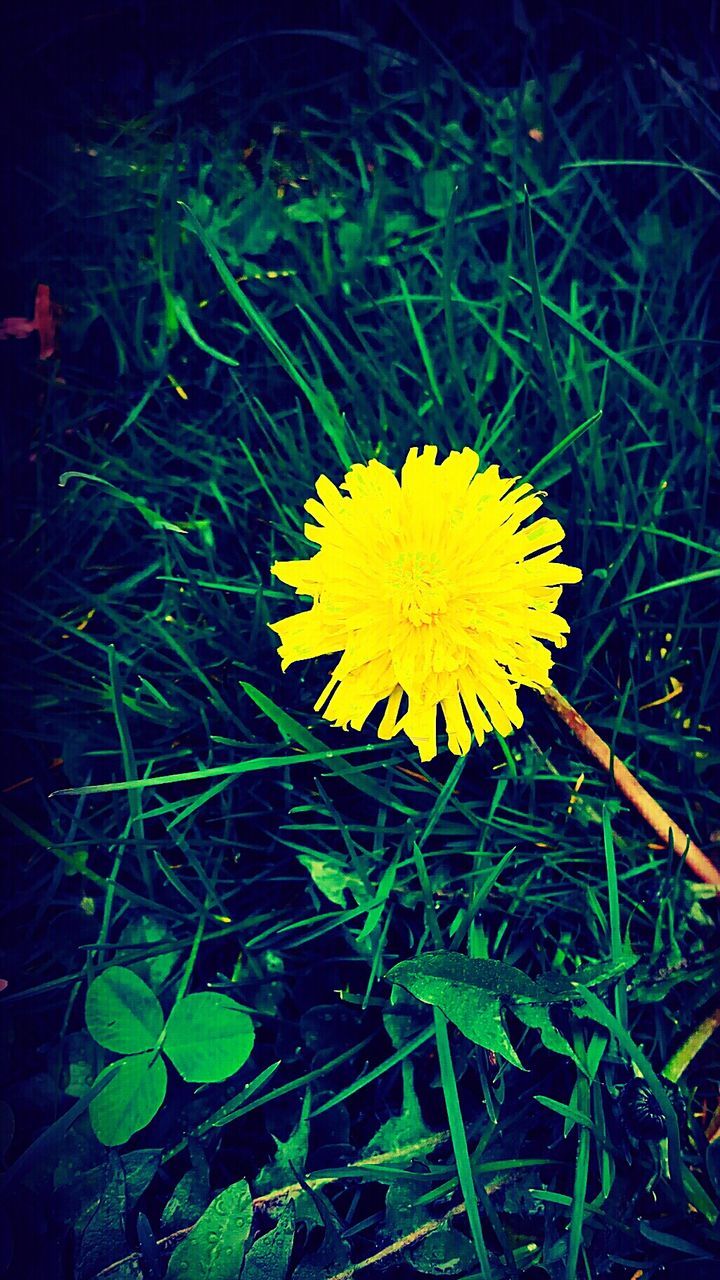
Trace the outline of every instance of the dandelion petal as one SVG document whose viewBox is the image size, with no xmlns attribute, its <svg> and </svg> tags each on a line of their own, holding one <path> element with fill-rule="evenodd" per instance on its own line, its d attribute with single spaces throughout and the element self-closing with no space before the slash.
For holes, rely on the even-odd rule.
<svg viewBox="0 0 720 1280">
<path fill-rule="evenodd" d="M 337 727 L 361 729 L 379 704 L 384 704 L 377 732 L 382 740 L 404 733 L 416 746 L 423 761 L 437 753 L 438 707 L 451 753 L 463 755 L 493 729 L 505 736 L 523 724 L 516 691 L 521 685 L 541 689 L 549 686 L 552 655 L 546 644 L 565 646 L 569 624 L 555 612 L 563 585 L 580 581 L 581 571 L 558 560 L 565 531 L 555 518 L 531 519 L 543 502 L 529 483 L 501 475 L 497 465 L 478 472 L 479 456 L 472 450 L 453 451 L 438 464 L 436 445 L 409 450 L 399 478 L 378 460 L 352 466 L 339 487 L 323 474 L 304 507 L 314 523 L 305 525 L 306 537 L 319 548 L 310 559 L 276 562 L 272 574 L 312 601 L 308 609 L 270 625 L 280 636 L 279 654 L 284 669 L 294 661 L 335 653 L 341 655 L 314 708 Z"/>
</svg>

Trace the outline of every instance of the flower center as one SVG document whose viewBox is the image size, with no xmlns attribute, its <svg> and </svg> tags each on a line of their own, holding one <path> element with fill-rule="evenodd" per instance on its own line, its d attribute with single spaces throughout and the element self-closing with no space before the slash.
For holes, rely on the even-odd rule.
<svg viewBox="0 0 720 1280">
<path fill-rule="evenodd" d="M 409 551 L 401 554 L 391 564 L 391 579 L 395 604 L 402 618 L 416 626 L 431 623 L 438 614 L 446 609 L 448 602 L 448 590 L 437 556 L 423 551 Z"/>
</svg>

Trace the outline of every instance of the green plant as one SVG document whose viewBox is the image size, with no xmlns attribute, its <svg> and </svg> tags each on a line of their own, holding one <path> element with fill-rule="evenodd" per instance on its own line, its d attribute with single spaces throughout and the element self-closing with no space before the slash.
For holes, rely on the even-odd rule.
<svg viewBox="0 0 720 1280">
<path fill-rule="evenodd" d="M 10 949 L 1 997 L 11 1037 L 0 1129 L 7 1269 L 69 1279 L 207 1268 L 253 1280 L 335 1280 L 372 1274 L 623 1279 L 709 1269 L 718 1250 L 717 935 L 714 886 L 695 882 L 696 848 L 714 869 L 719 664 L 715 302 L 716 143 L 704 59 L 618 39 L 588 11 L 582 26 L 546 27 L 419 32 L 410 51 L 347 5 L 341 30 L 274 31 L 250 3 L 244 31 L 214 32 L 210 9 L 182 47 L 184 7 L 175 7 L 143 114 L 84 108 L 36 152 L 24 145 L 8 194 L 25 205 L 26 245 L 13 256 L 11 313 L 29 316 L 38 279 L 58 306 L 54 356 L 38 361 L 37 333 L 0 345 L 4 382 L 19 427 L 7 444 L 3 555 L 11 601 L 3 676 L 8 733 L 2 811 L 14 840 L 2 926 Z M 541 486 L 583 578 L 562 596 L 571 631 L 555 675 L 570 708 L 518 691 L 523 727 L 453 760 L 444 746 L 427 762 L 402 737 L 378 742 L 376 721 L 348 736 L 311 711 L 322 673 L 300 663 L 281 676 L 271 629 L 289 608 L 268 572 L 276 557 L 306 558 L 302 506 L 319 474 L 338 479 L 349 463 L 378 461 L 393 471 L 424 442 Z M 229 1001 L 255 1042 L 239 1074 L 211 1079 L 198 1049 L 169 1029 L 210 995 Z M 53 96 L 38 133 L 87 91 L 91 77 L 60 94 L 50 27 L 23 108 L 30 119 L 45 88 Z M 643 823 L 620 789 L 620 761 L 693 844 Z M 120 1087 L 125 1141 L 105 1147 L 90 1122 Z M 100 1035 L 126 1035 L 107 1049 L 90 1035 L 82 1012 L 120 969 L 127 997 L 98 999 Z M 635 1095 L 654 1113 L 652 1135 L 631 1131 L 625 1109 Z M 152 1087 L 162 1101 L 147 1128 L 132 1129 Z M 145 6 L 148 39 L 165 6 Z"/>
<path fill-rule="evenodd" d="M 167 1087 L 167 1073 L 162 1054 L 166 1055 L 184 1081 L 199 1083 L 217 1082 L 229 1078 L 243 1066 L 252 1051 L 254 1036 L 251 1019 L 234 1000 L 219 992 L 194 993 L 176 1000 L 166 1021 L 155 993 L 131 970 L 114 964 L 102 972 L 88 987 L 85 1011 L 86 1027 L 97 1044 L 123 1056 L 104 1069 L 96 1083 L 106 1080 L 105 1086 L 90 1104 L 89 1115 L 93 1130 L 105 1146 L 121 1145 L 152 1121 L 164 1100 Z"/>
</svg>

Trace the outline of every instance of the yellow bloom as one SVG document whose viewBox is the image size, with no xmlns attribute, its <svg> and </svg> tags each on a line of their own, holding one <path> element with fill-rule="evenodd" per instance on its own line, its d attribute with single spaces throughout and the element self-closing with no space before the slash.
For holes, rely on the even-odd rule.
<svg viewBox="0 0 720 1280">
<path fill-rule="evenodd" d="M 556 562 L 564 532 L 558 521 L 545 517 L 526 523 L 542 502 L 529 484 L 500 476 L 497 465 L 478 473 L 479 456 L 469 448 L 453 452 L 436 467 L 436 446 L 410 449 L 400 478 L 377 460 L 351 466 L 340 489 L 323 474 L 316 483 L 318 498 L 309 498 L 304 507 L 317 523 L 305 525 L 305 536 L 321 548 L 311 559 L 277 562 L 271 572 L 312 601 L 310 609 L 271 625 L 281 638 L 279 653 L 284 670 L 294 661 L 340 652 L 340 658 L 314 708 L 339 727 L 360 729 L 379 701 L 387 703 L 377 733 L 384 740 L 404 731 L 426 761 L 436 754 L 437 707 L 442 707 L 451 752 L 466 754 L 474 734 L 479 744 L 492 726 L 504 736 L 523 723 L 515 691 L 520 684 L 543 690 L 550 684 L 551 655 L 543 640 L 564 647 L 569 624 L 555 612 L 563 584 L 580 581 L 581 570 Z"/>
</svg>

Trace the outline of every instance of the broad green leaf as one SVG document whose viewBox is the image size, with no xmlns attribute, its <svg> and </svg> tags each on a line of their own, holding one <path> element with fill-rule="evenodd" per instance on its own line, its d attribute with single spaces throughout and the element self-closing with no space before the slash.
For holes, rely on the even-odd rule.
<svg viewBox="0 0 720 1280">
<path fill-rule="evenodd" d="M 295 203 L 285 208 L 285 214 L 291 221 L 301 223 L 322 223 L 328 220 L 336 220 L 344 216 L 345 209 L 340 201 L 332 198 L 321 192 L 318 196 L 300 198 Z"/>
<path fill-rule="evenodd" d="M 454 952 L 427 952 L 410 960 L 401 962 L 392 968 L 387 978 L 409 989 L 406 979 L 426 978 L 487 993 L 506 1001 L 525 999 L 533 1000 L 538 998 L 539 993 L 537 984 L 520 970 L 512 966 L 496 960 L 473 958 Z"/>
<path fill-rule="evenodd" d="M 447 214 L 453 190 L 457 181 L 456 173 L 449 168 L 434 170 L 427 170 L 423 173 L 422 182 L 422 198 L 424 211 L 431 217 L 438 218 L 444 218 Z"/>
<path fill-rule="evenodd" d="M 63 1073 L 62 1080 L 64 1091 L 69 1097 L 81 1098 L 90 1086 L 97 1071 L 97 1048 L 89 1034 L 84 1030 L 68 1034 L 63 1045 Z"/>
<path fill-rule="evenodd" d="M 100 1146 L 87 1120 L 87 1131 L 92 1139 L 92 1149 L 88 1152 L 86 1139 L 77 1144 L 72 1143 L 84 1129 L 82 1123 L 75 1124 L 63 1147 L 63 1153 L 54 1174 L 54 1189 L 50 1215 L 81 1233 L 97 1210 L 108 1176 L 108 1156 L 115 1152 L 105 1152 L 105 1162 L 101 1165 L 90 1164 Z M 120 1156 L 126 1190 L 127 1206 L 130 1211 L 156 1175 L 163 1151 L 148 1148 L 141 1151 L 125 1151 Z"/>
<path fill-rule="evenodd" d="M 424 1141 L 430 1132 L 424 1122 L 414 1083 L 412 1058 L 407 1058 L 401 1063 L 402 1081 L 402 1103 L 399 1114 L 395 1115 L 384 1121 L 365 1147 L 362 1153 L 364 1158 L 381 1152 L 402 1152 L 416 1145 L 420 1150 Z M 409 1154 L 397 1156 L 400 1160 L 412 1158 Z"/>
<path fill-rule="evenodd" d="M 549 77 L 549 101 L 553 106 L 561 99 L 569 85 L 582 68 L 582 54 L 576 54 L 569 62 L 564 64 Z"/>
<path fill-rule="evenodd" d="M 63 1146 L 63 1154 L 54 1174 L 55 1191 L 52 1198 L 53 1214 L 60 1220 L 74 1223 L 76 1231 L 82 1231 L 98 1208 L 107 1176 L 107 1156 L 104 1164 L 91 1166 L 92 1157 L 96 1155 L 97 1139 L 92 1133 L 93 1153 L 86 1152 L 86 1144 L 73 1147 L 73 1140 L 83 1128 L 77 1123 Z M 120 1159 L 124 1176 L 127 1208 L 131 1210 L 149 1184 L 158 1168 L 162 1152 L 157 1148 L 121 1153 Z"/>
<path fill-rule="evenodd" d="M 105 1048 L 124 1054 L 140 1053 L 155 1046 L 163 1026 L 163 1013 L 157 997 L 137 975 L 127 968 L 112 965 L 91 983 L 87 994 L 85 1012 L 87 1027 L 94 1040 Z"/>
<path fill-rule="evenodd" d="M 580 982 L 583 986 L 592 987 L 606 981 L 615 979 L 631 969 L 637 963 L 637 957 L 628 950 L 624 955 L 615 960 L 601 961 L 583 965 L 570 975 L 573 984 Z"/>
<path fill-rule="evenodd" d="M 285 1280 L 287 1274 L 294 1237 L 295 1227 L 295 1210 L 292 1202 L 288 1202 L 284 1206 L 273 1229 L 254 1241 L 247 1254 L 242 1273 L 242 1280 Z"/>
<path fill-rule="evenodd" d="M 522 995 L 529 996 L 535 989 L 534 983 L 519 971 L 498 961 L 475 959 L 449 952 L 427 953 L 394 966 L 387 975 L 389 981 L 400 985 L 417 999 L 441 1010 L 454 1025 L 473 1042 L 504 1057 L 515 1066 L 522 1066 L 510 1042 L 502 1018 L 501 1000 Z"/>
<path fill-rule="evenodd" d="M 239 265 L 244 255 L 258 256 L 267 253 L 271 249 L 277 238 L 280 223 L 279 212 L 272 201 L 268 200 L 264 192 L 259 191 L 251 194 L 242 201 L 238 209 L 232 213 L 221 237 L 222 247 L 227 250 L 234 264 Z"/>
<path fill-rule="evenodd" d="M 120 1060 L 118 1072 L 107 1086 L 89 1105 L 89 1114 L 92 1127 L 99 1140 L 106 1146 L 116 1146 L 123 1143 L 149 1123 L 162 1105 L 167 1088 L 167 1071 L 162 1058 L 149 1051 Z M 97 1080 L 117 1066 L 116 1061 L 102 1071 Z"/>
<path fill-rule="evenodd" d="M 409 1235 L 433 1214 L 419 1204 L 416 1190 L 412 1183 L 404 1179 L 397 1179 L 388 1185 L 385 1200 L 385 1230 L 391 1239 L 403 1238 Z"/>
<path fill-rule="evenodd" d="M 552 1021 L 548 1009 L 543 1006 L 524 1003 L 516 1003 L 513 1007 L 514 1014 L 527 1026 L 538 1030 L 543 1043 L 547 1049 L 568 1057 L 580 1066 L 579 1060 L 567 1039 L 557 1030 Z"/>
<path fill-rule="evenodd" d="M 664 241 L 663 221 L 659 214 L 646 209 L 641 215 L 638 222 L 637 237 L 641 245 L 654 248 L 662 245 Z"/>
<path fill-rule="evenodd" d="M 425 1150 L 429 1149 L 426 1144 L 431 1135 L 423 1119 L 414 1084 L 412 1052 L 419 1042 L 425 1043 L 432 1033 L 431 1028 L 418 1033 L 422 1015 L 406 999 L 399 986 L 393 989 L 391 996 L 391 1005 L 398 1000 L 404 1001 L 405 1011 L 399 1012 L 390 1011 L 383 1014 L 383 1019 L 387 1033 L 396 1052 L 390 1061 L 400 1064 L 402 1076 L 402 1099 L 400 1114 L 389 1117 L 374 1134 L 362 1151 L 363 1157 L 389 1151 L 398 1152 L 398 1162 L 414 1159 L 411 1147 L 415 1147 L 418 1157 Z"/>
<path fill-rule="evenodd" d="M 120 1157 L 125 1175 L 128 1208 L 132 1208 L 151 1182 L 159 1167 L 162 1154 L 162 1150 L 157 1148 L 148 1148 L 122 1153 Z"/>
<path fill-rule="evenodd" d="M 187 1236 L 176 1248 L 171 1256 L 166 1273 L 166 1280 L 237 1280 L 244 1257 L 246 1243 L 251 1229 L 253 1209 L 252 1200 L 247 1181 L 243 1180 L 233 1184 L 216 1196 Z"/>
<path fill-rule="evenodd" d="M 581 1002 L 582 998 L 576 984 L 580 983 L 586 987 L 592 987 L 620 976 L 632 968 L 636 961 L 634 956 L 630 955 L 615 960 L 598 962 L 582 966 L 569 976 L 556 973 L 548 973 L 535 980 L 535 995 L 529 998 L 532 1004 L 549 1004 L 567 1002 Z"/>
<path fill-rule="evenodd" d="M 336 863 L 308 855 L 298 855 L 298 860 L 308 871 L 315 885 L 328 900 L 343 908 L 347 906 L 346 895 L 349 891 L 357 903 L 361 904 L 368 899 L 368 894 L 361 878 L 356 872 L 347 871 Z"/>
<path fill-rule="evenodd" d="M 187 1081 L 202 1083 L 222 1081 L 235 1073 L 245 1062 L 251 1053 L 254 1041 L 254 1031 L 251 1019 L 234 1000 L 220 992 L 207 992 L 187 996 L 175 1005 L 168 1019 L 163 1049 L 181 1076 Z"/>
</svg>

